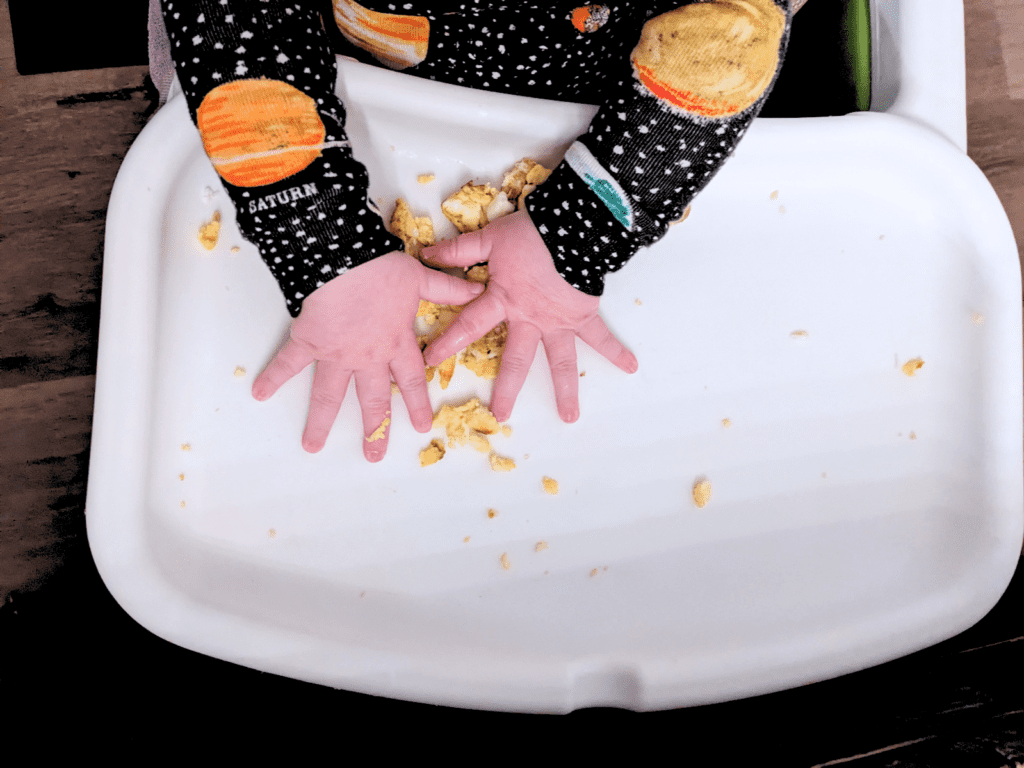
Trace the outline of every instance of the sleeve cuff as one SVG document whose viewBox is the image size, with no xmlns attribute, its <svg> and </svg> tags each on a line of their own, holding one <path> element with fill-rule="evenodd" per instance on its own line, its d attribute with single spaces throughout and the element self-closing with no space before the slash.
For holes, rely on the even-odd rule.
<svg viewBox="0 0 1024 768">
<path fill-rule="evenodd" d="M 272 188 L 243 189 L 225 184 L 236 205 L 238 225 L 243 235 L 257 246 L 263 259 L 281 288 L 288 310 L 292 317 L 298 316 L 305 298 L 325 283 L 351 269 L 386 253 L 403 249 L 402 241 L 387 231 L 380 213 L 366 195 L 367 181 L 365 169 L 354 163 L 345 173 L 316 176 L 315 172 L 294 177 Z"/>
<path fill-rule="evenodd" d="M 615 215 L 612 209 L 593 187 L 570 166 L 568 161 L 563 160 L 544 183 L 527 196 L 525 206 L 540 235 L 552 256 L 557 272 L 573 287 L 587 294 L 599 296 L 603 293 L 605 275 L 622 267 L 640 249 L 634 235 Z"/>
</svg>

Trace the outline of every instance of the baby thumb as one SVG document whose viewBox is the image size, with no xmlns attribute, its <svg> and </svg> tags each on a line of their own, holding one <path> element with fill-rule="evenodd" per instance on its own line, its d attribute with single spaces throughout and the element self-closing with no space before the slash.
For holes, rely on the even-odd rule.
<svg viewBox="0 0 1024 768">
<path fill-rule="evenodd" d="M 421 292 L 421 298 L 436 304 L 454 306 L 460 306 L 468 303 L 484 292 L 485 288 L 483 284 L 469 281 L 451 276 L 445 273 L 434 270 L 423 270 L 427 273 Z"/>
<path fill-rule="evenodd" d="M 490 251 L 489 241 L 482 230 L 461 235 L 453 239 L 423 248 L 422 253 L 426 261 L 438 266 L 455 266 L 468 267 L 488 260 Z"/>
</svg>

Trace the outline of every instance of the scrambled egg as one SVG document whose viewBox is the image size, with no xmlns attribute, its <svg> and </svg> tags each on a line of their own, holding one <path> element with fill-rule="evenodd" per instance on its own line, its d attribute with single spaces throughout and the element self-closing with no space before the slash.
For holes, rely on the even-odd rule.
<svg viewBox="0 0 1024 768">
<path fill-rule="evenodd" d="M 490 466 L 493 470 L 506 472 L 516 468 L 514 460 L 506 457 L 502 457 L 492 452 L 489 457 Z"/>
<path fill-rule="evenodd" d="M 902 367 L 902 371 L 908 376 L 912 376 L 924 365 L 924 361 L 920 358 L 914 358 L 905 363 Z"/>
<path fill-rule="evenodd" d="M 443 441 L 437 439 L 433 439 L 428 447 L 419 452 L 420 465 L 424 467 L 438 462 L 445 454 L 445 447 Z"/>
<path fill-rule="evenodd" d="M 218 241 L 221 224 L 221 215 L 219 211 L 215 211 L 211 220 L 200 227 L 198 238 L 202 245 L 208 250 L 213 250 L 216 246 Z"/>
<path fill-rule="evenodd" d="M 508 200 L 518 200 L 518 210 L 524 209 L 525 197 L 549 177 L 552 171 L 528 158 L 523 158 L 504 177 L 502 183 L 502 190 L 506 195 Z"/>
<path fill-rule="evenodd" d="M 711 498 L 711 482 L 706 479 L 702 479 L 695 483 L 692 493 L 694 502 L 698 508 L 703 508 Z"/>
<path fill-rule="evenodd" d="M 452 195 L 441 204 L 442 213 L 447 217 L 461 234 L 484 228 L 490 220 L 485 211 L 498 195 L 499 191 L 486 184 L 478 185 L 468 182 L 459 191 Z"/>
<path fill-rule="evenodd" d="M 386 416 L 378 427 L 370 436 L 365 439 L 369 442 L 373 442 L 384 438 L 387 427 L 391 420 Z"/>
<path fill-rule="evenodd" d="M 432 221 L 429 216 L 414 217 L 405 199 L 397 198 L 396 207 L 390 223 L 391 232 L 403 240 L 406 252 L 415 257 L 420 258 L 423 247 L 435 244 L 435 238 Z"/>
</svg>

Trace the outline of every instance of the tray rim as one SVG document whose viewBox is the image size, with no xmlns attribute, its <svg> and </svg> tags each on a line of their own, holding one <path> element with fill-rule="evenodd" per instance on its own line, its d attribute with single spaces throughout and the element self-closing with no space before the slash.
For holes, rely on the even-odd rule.
<svg viewBox="0 0 1024 768">
<path fill-rule="evenodd" d="M 193 138 L 172 130 L 186 114 L 182 96 L 157 113 L 129 151 L 114 186 L 108 210 L 93 437 L 86 506 L 88 540 L 103 582 L 130 616 L 155 634 L 192 650 L 208 653 L 185 626 L 184 613 L 191 611 L 212 627 L 220 621 L 214 610 L 192 604 L 168 586 L 145 558 L 145 546 L 149 533 L 141 517 L 132 518 L 132 500 L 142 503 L 145 481 L 109 472 L 106 461 L 125 467 L 147 445 L 148 401 L 152 401 L 152 387 L 141 392 L 129 381 L 118 382 L 110 372 L 119 361 L 127 361 L 131 368 L 154 377 L 153 330 L 146 323 L 130 322 L 146 305 L 155 306 L 158 273 L 124 252 L 132 250 L 114 234 L 131 216 L 137 201 L 127 190 L 128 180 L 149 158 L 174 159 Z M 885 138 L 931 144 L 929 151 L 963 167 L 974 179 L 974 194 L 966 195 L 971 216 L 1001 218 L 999 225 L 980 231 L 986 242 L 985 253 L 1012 252 L 1016 267 L 1016 247 L 1007 217 L 986 178 L 969 159 L 933 131 L 891 114 L 857 113 L 849 116 L 802 121 L 762 120 L 750 131 L 761 135 L 754 145 L 744 141 L 745 156 L 758 152 L 757 145 L 792 141 L 794 133 L 805 133 L 805 143 L 844 132 L 868 146 Z M 1022 511 L 1002 522 L 1006 535 L 1003 561 L 991 563 L 986 600 L 972 599 L 972 610 L 964 611 L 958 629 L 922 645 L 907 648 L 899 657 L 958 634 L 988 613 L 1005 591 L 1016 568 L 1024 525 L 1021 488 L 1015 487 L 1011 501 Z M 494 701 L 453 702 L 443 697 L 397 695 L 367 688 L 360 692 L 439 704 L 514 711 L 566 711 L 606 703 L 571 697 L 554 708 L 526 699 L 496 705 Z M 1016 337 L 1016 375 L 1014 413 L 1016 454 L 1004 454 L 995 476 L 1007 478 L 1010 471 L 1020 487 L 1024 460 L 1021 391 L 1021 322 L 1018 316 L 1012 330 Z M 724 700 L 720 697 L 672 702 L 646 700 L 631 709 L 661 709 Z M 724 693 L 728 699 L 792 687 L 800 682 L 758 687 L 752 679 L 744 689 Z M 267 658 L 232 662 L 315 682 L 323 682 L 267 663 Z M 1007 294 L 1022 295 L 1019 268 L 1007 283 Z M 151 180 L 149 192 L 155 195 L 171 187 L 170 179 Z M 875 662 L 854 664 L 858 670 L 896 657 L 890 653 Z M 594 674 L 619 675 L 614 665 Z M 142 238 L 145 228 L 132 232 L 130 239 Z M 119 438 L 123 431 L 135 440 Z M 852 669 L 827 674 L 831 678 Z M 114 347 L 115 334 L 123 343 Z"/>
</svg>

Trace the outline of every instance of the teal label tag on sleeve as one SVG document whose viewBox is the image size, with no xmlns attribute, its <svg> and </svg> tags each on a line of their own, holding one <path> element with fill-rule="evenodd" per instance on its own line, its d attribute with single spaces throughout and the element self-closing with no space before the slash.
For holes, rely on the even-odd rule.
<svg viewBox="0 0 1024 768">
<path fill-rule="evenodd" d="M 632 231 L 634 222 L 634 212 L 628 197 L 616 180 L 593 156 L 585 145 L 577 141 L 572 144 L 566 152 L 565 159 L 574 172 L 581 178 L 610 211 L 614 218 L 628 230 Z"/>
</svg>

